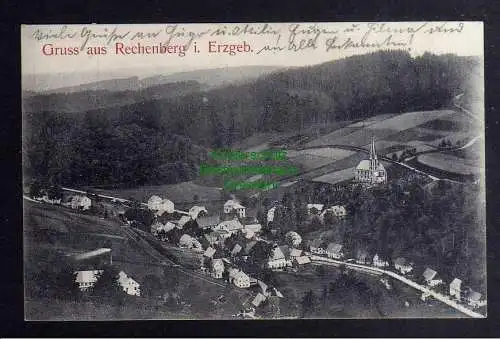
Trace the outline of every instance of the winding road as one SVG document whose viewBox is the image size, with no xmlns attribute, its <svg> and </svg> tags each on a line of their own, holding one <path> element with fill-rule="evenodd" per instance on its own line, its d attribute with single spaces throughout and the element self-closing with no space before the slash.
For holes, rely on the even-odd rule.
<svg viewBox="0 0 500 339">
<path fill-rule="evenodd" d="M 475 312 L 452 300 L 447 297 L 440 294 L 424 286 L 418 284 L 394 272 L 385 270 L 378 268 L 360 264 L 350 263 L 338 260 L 323 257 L 314 255 L 311 255 L 311 261 L 319 263 L 333 263 L 339 265 L 343 265 L 356 269 L 368 272 L 372 272 L 379 275 L 383 274 L 400 281 L 405 284 L 413 288 L 422 292 L 430 295 L 436 299 L 461 312 L 473 318 L 485 318 L 485 316 L 479 313 Z"/>
</svg>

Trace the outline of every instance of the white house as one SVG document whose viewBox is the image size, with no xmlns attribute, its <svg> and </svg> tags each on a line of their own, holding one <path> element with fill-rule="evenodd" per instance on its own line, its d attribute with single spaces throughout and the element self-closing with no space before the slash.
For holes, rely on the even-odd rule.
<svg viewBox="0 0 500 339">
<path fill-rule="evenodd" d="M 50 204 L 61 204 L 61 199 L 50 199 L 47 194 L 46 194 L 39 198 L 35 198 L 35 200 L 43 201 Z"/>
<path fill-rule="evenodd" d="M 309 215 L 314 215 L 318 214 L 318 215 L 322 212 L 324 205 L 322 204 L 307 204 L 307 208 Z"/>
<path fill-rule="evenodd" d="M 140 284 L 136 281 L 127 275 L 124 271 L 119 271 L 118 281 L 120 285 L 127 294 L 131 295 L 140 296 Z"/>
<path fill-rule="evenodd" d="M 228 200 L 224 205 L 224 213 L 228 214 L 234 211 L 237 213 L 238 217 L 243 218 L 245 217 L 246 212 L 246 208 L 243 206 L 238 202 L 234 200 Z"/>
<path fill-rule="evenodd" d="M 232 268 L 228 271 L 229 275 L 230 282 L 234 283 L 236 287 L 242 288 L 246 288 L 250 287 L 250 280 L 249 276 L 239 269 Z"/>
<path fill-rule="evenodd" d="M 149 199 L 147 204 L 149 209 L 157 212 L 156 215 L 161 215 L 165 212 L 169 213 L 173 213 L 174 211 L 174 203 L 171 201 L 167 199 L 162 199 L 161 197 L 154 195 Z"/>
<path fill-rule="evenodd" d="M 268 223 L 273 221 L 274 220 L 274 216 L 276 208 L 277 207 L 272 207 L 272 208 L 268 210 L 267 215 L 267 221 Z"/>
<path fill-rule="evenodd" d="M 75 282 L 78 284 L 81 291 L 85 291 L 94 286 L 97 281 L 99 276 L 103 271 L 104 270 L 86 270 L 84 271 L 76 271 L 75 274 L 76 272 Z"/>
<path fill-rule="evenodd" d="M 343 257 L 343 253 L 342 250 L 343 246 L 341 244 L 331 243 L 327 246 L 326 253 L 329 258 L 337 259 L 341 259 Z"/>
<path fill-rule="evenodd" d="M 370 263 L 370 257 L 367 251 L 365 250 L 358 250 L 356 254 L 356 263 L 366 265 Z"/>
<path fill-rule="evenodd" d="M 187 234 L 183 234 L 179 240 L 179 247 L 188 248 L 190 249 L 193 248 L 199 251 L 202 251 L 202 246 L 200 242 L 197 239 L 193 238 Z"/>
<path fill-rule="evenodd" d="M 293 248 L 290 251 L 290 257 L 292 258 L 296 258 L 301 256 L 303 251 L 299 249 Z"/>
<path fill-rule="evenodd" d="M 237 244 L 235 244 L 235 245 L 231 252 L 231 255 L 234 256 L 238 255 L 241 251 L 243 249 L 241 245 Z"/>
<path fill-rule="evenodd" d="M 387 267 L 389 266 L 389 262 L 385 260 L 377 254 L 375 254 L 375 255 L 373 258 L 373 265 L 380 268 Z"/>
<path fill-rule="evenodd" d="M 208 247 L 204 253 L 204 256 L 209 258 L 213 258 L 213 256 L 216 252 L 216 249 L 212 248 L 213 247 Z"/>
<path fill-rule="evenodd" d="M 398 257 L 394 262 L 394 266 L 396 270 L 400 272 L 402 274 L 406 274 L 412 271 L 413 269 L 412 265 L 404 258 L 400 257 Z"/>
<path fill-rule="evenodd" d="M 191 219 L 196 220 L 199 216 L 200 213 L 202 213 L 202 217 L 204 215 L 206 216 L 208 213 L 207 209 L 203 206 L 194 206 L 190 208 L 189 212 L 188 212 L 191 218 Z"/>
<path fill-rule="evenodd" d="M 457 300 L 460 300 L 461 298 L 461 286 L 462 282 L 460 279 L 456 278 L 450 283 L 450 296 L 454 296 Z"/>
<path fill-rule="evenodd" d="M 436 275 L 437 277 L 437 272 L 429 268 L 426 268 L 423 273 L 423 278 L 424 276 L 425 281 L 430 287 L 434 287 L 442 283 L 442 280 L 440 279 L 435 279 Z"/>
<path fill-rule="evenodd" d="M 213 277 L 216 278 L 220 279 L 221 278 L 225 268 L 224 263 L 222 259 L 213 259 L 211 263 L 211 272 Z"/>
<path fill-rule="evenodd" d="M 217 225 L 214 229 L 217 230 L 222 230 L 232 233 L 230 234 L 237 232 L 244 229 L 243 225 L 237 220 L 235 219 L 231 220 L 223 221 Z"/>
<path fill-rule="evenodd" d="M 199 216 L 197 220 L 196 221 L 199 227 L 203 229 L 212 228 L 216 227 L 220 222 L 220 217 L 219 215 L 215 215 L 213 216 Z"/>
<path fill-rule="evenodd" d="M 161 202 L 162 202 L 162 198 L 158 196 L 154 195 L 148 199 L 148 200 L 147 204 L 149 209 L 152 210 L 159 210 Z"/>
<path fill-rule="evenodd" d="M 72 197 L 70 203 L 69 201 L 69 206 L 73 209 L 87 210 L 90 209 L 92 203 L 91 199 L 86 196 L 76 195 Z"/>
<path fill-rule="evenodd" d="M 307 256 L 298 256 L 300 257 L 295 257 L 295 260 L 298 265 L 302 265 L 306 264 L 311 263 L 311 261 L 309 257 Z"/>
<path fill-rule="evenodd" d="M 282 268 L 286 267 L 290 267 L 293 265 L 292 264 L 291 260 L 287 259 L 284 254 L 282 248 L 278 247 L 275 247 L 272 251 L 270 256 L 268 260 L 268 267 L 272 269 Z"/>
</svg>

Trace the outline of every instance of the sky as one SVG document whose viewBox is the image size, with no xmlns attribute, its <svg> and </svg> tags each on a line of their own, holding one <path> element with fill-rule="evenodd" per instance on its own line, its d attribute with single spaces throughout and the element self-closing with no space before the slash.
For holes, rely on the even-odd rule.
<svg viewBox="0 0 500 339">
<path fill-rule="evenodd" d="M 450 53 L 467 56 L 483 56 L 483 22 L 394 22 L 390 23 L 299 23 L 203 24 L 78 25 L 23 25 L 21 30 L 22 62 L 22 75 L 86 72 L 110 72 L 129 69 L 146 69 L 165 72 L 187 71 L 197 69 L 255 65 L 290 66 L 307 66 L 382 49 L 405 49 L 414 56 L 429 52 L 437 54 Z M 122 55 L 128 45 L 129 50 L 138 43 L 147 46 L 162 44 L 170 47 L 171 51 L 180 46 L 190 46 L 184 57 L 178 54 Z M 54 48 L 77 48 L 81 51 L 77 55 L 43 55 L 43 45 L 47 54 L 54 53 Z M 88 55 L 88 47 L 106 47 L 106 55 Z M 223 50 L 230 44 L 240 45 L 241 52 L 231 55 Z M 117 43 L 124 48 L 116 50 Z M 195 42 L 199 52 L 194 51 Z M 221 45 L 218 53 L 216 45 Z"/>
</svg>

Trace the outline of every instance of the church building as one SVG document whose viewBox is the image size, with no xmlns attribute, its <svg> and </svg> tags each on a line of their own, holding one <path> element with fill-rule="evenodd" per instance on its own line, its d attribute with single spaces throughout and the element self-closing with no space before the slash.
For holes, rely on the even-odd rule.
<svg viewBox="0 0 500 339">
<path fill-rule="evenodd" d="M 355 177 L 356 181 L 369 184 L 383 184 L 387 182 L 387 174 L 385 169 L 381 162 L 378 160 L 375 147 L 375 142 L 373 138 L 372 140 L 370 150 L 370 156 L 369 160 L 362 160 L 358 165 L 355 170 Z"/>
</svg>

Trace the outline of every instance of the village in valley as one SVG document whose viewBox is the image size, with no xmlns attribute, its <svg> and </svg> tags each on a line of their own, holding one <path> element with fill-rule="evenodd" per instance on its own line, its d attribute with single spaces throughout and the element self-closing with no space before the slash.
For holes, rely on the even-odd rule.
<svg viewBox="0 0 500 339">
<path fill-rule="evenodd" d="M 210 209 L 194 202 L 182 211 L 170 199 L 154 195 L 144 202 L 61 187 L 44 188 L 32 186 L 25 200 L 37 204 L 41 203 L 72 210 L 82 214 L 120 221 L 117 225 L 137 242 L 141 242 L 150 256 L 166 266 L 182 267 L 195 278 L 246 291 L 239 301 L 241 308 L 232 317 L 253 319 L 262 318 L 295 318 L 305 314 L 301 308 L 315 306 L 304 304 L 313 292 L 309 290 L 291 312 L 280 312 L 280 306 L 288 296 L 286 292 L 294 288 L 292 279 L 288 283 L 278 282 L 277 274 L 314 276 L 324 281 L 325 267 L 332 267 L 346 277 L 359 273 L 375 277 L 374 283 L 389 291 L 393 290 L 393 282 L 399 280 L 412 287 L 417 298 L 411 302 L 434 307 L 429 302 L 433 297 L 469 315 L 482 316 L 477 310 L 486 308 L 485 296 L 463 283 L 460 276 L 444 279 L 432 265 L 414 264 L 411 253 L 401 253 L 396 256 L 358 245 L 346 249 L 349 238 L 332 236 L 332 227 L 346 227 L 353 207 L 352 203 L 326 205 L 320 201 L 307 201 L 300 207 L 301 201 L 291 202 L 291 193 L 285 193 L 281 200 L 266 201 L 267 210 L 253 199 L 249 208 L 231 193 L 226 194 L 230 199 L 210 204 Z M 336 195 L 343 191 L 348 197 L 353 192 L 374 192 L 386 190 L 391 180 L 377 153 L 375 139 L 371 140 L 368 159 L 362 159 L 354 169 L 353 179 L 335 187 Z M 113 245 L 108 241 L 109 246 L 69 255 L 77 264 L 86 263 L 83 269 L 74 271 L 75 281 L 81 293 L 89 293 L 103 276 L 103 271 L 113 266 Z M 158 290 L 147 292 L 141 281 L 123 270 L 112 269 L 117 272 L 116 281 L 125 294 L 135 297 L 153 296 L 164 301 L 178 295 Z M 283 227 L 287 213 L 295 213 L 294 209 L 303 210 L 302 222 L 309 230 L 303 231 L 303 227 Z M 411 188 L 410 182 L 423 179 L 412 174 L 397 186 Z M 221 306 L 226 298 L 223 293 L 210 303 Z M 405 307 L 412 307 L 408 297 L 401 301 Z M 403 191 L 403 196 L 411 195 L 409 191 Z M 171 255 L 178 250 L 182 255 Z M 183 305 L 191 306 L 184 300 Z"/>
<path fill-rule="evenodd" d="M 50 321 L 228 319 L 314 319 L 487 318 L 485 143 L 482 23 L 307 23 L 166 25 L 159 37 L 144 33 L 128 34 L 142 44 L 167 40 L 201 49 L 195 54 L 122 56 L 118 55 L 39 55 L 45 44 L 52 44 L 57 31 L 64 32 L 77 46 L 88 26 L 23 26 L 22 151 L 23 253 L 25 320 Z M 255 51 L 204 58 L 202 47 L 215 40 L 223 44 L 245 38 Z M 116 25 L 116 30 L 123 31 L 119 43 L 127 44 L 128 32 L 156 30 L 155 25 Z M 95 24 L 93 42 L 98 43 L 111 29 Z M 388 48 L 362 42 L 367 39 L 393 42 Z M 401 41 L 416 42 L 404 48 L 394 42 Z M 467 46 L 463 51 L 464 37 L 474 37 Z M 46 31 L 47 39 L 35 39 Z M 316 39 L 314 46 L 301 44 Z"/>
</svg>

